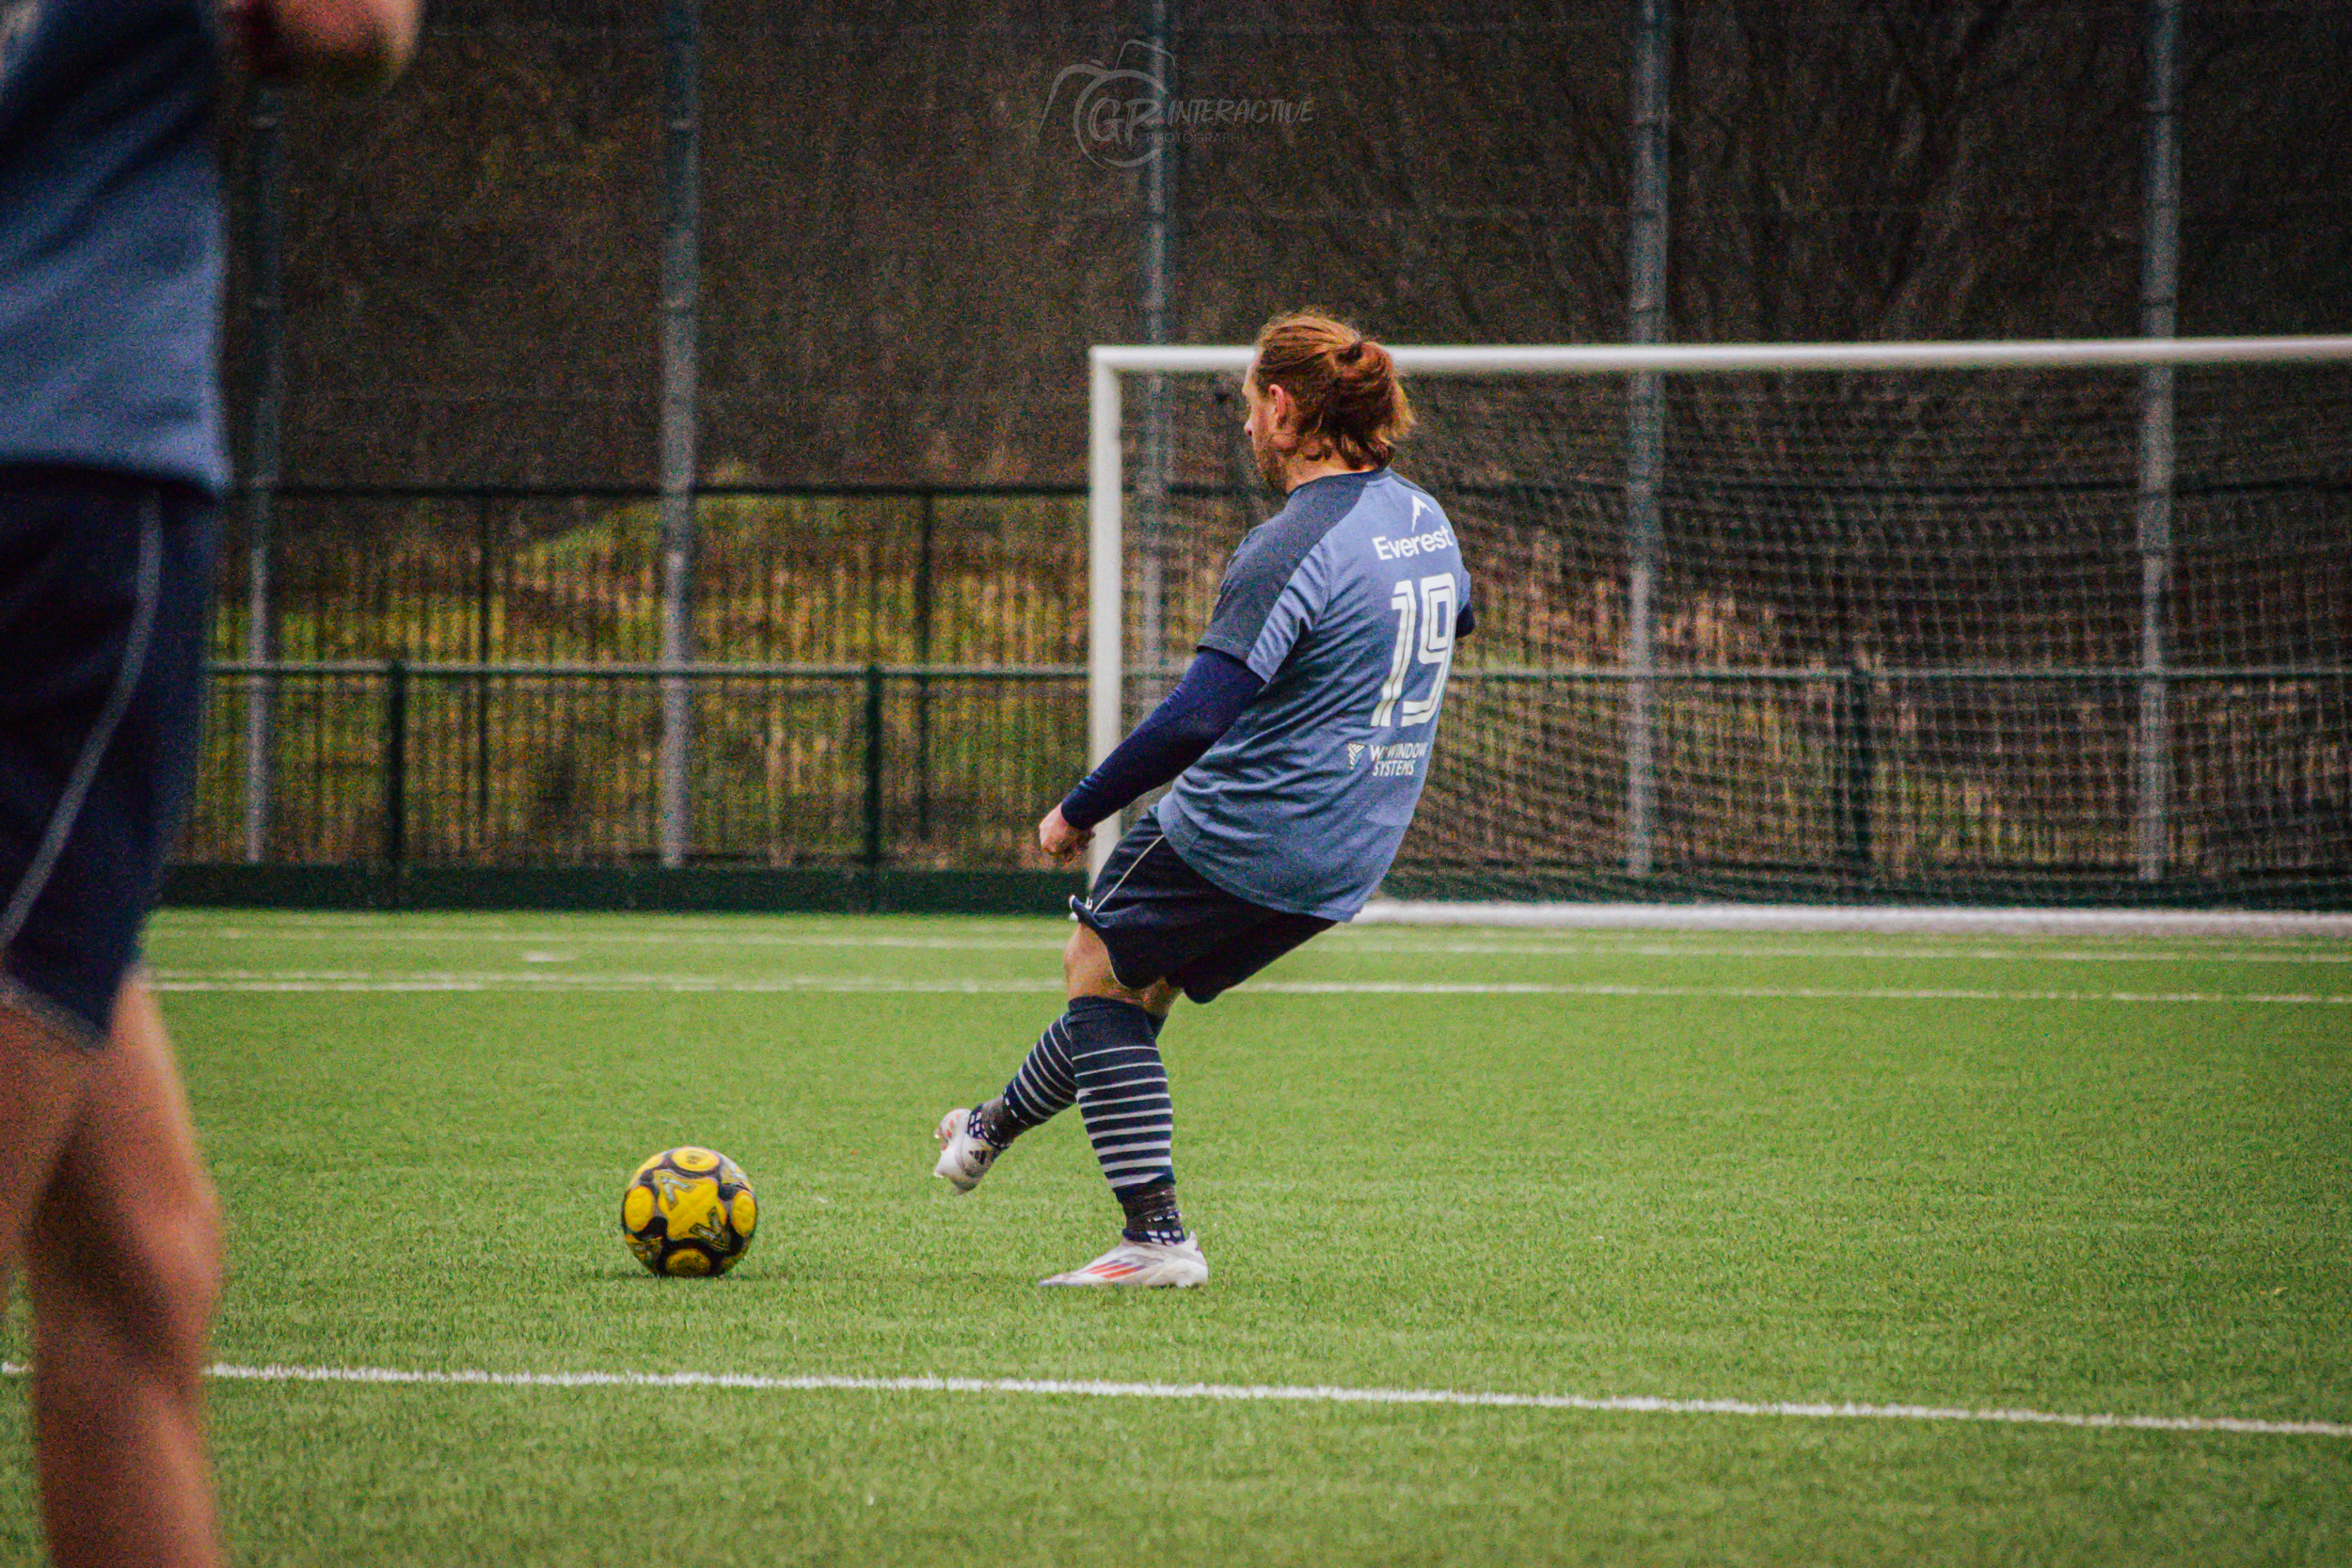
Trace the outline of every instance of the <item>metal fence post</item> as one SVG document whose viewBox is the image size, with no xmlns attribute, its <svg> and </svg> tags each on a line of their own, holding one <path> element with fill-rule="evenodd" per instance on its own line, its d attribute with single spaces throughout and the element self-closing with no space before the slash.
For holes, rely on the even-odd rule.
<svg viewBox="0 0 2352 1568">
<path fill-rule="evenodd" d="M 250 664 L 264 664 L 278 657 L 273 566 L 275 507 L 280 478 L 281 428 L 285 383 L 283 312 L 284 95 L 267 85 L 254 90 L 249 125 L 252 139 L 248 170 L 250 265 L 248 307 L 256 391 L 248 435 L 245 515 L 247 566 L 246 618 L 244 657 Z M 267 858 L 272 811 L 273 725 L 277 679 L 262 672 L 247 678 L 244 752 L 244 858 L 256 864 Z"/>
<path fill-rule="evenodd" d="M 1627 507 L 1629 664 L 1631 671 L 1625 724 L 1627 787 L 1624 860 L 1628 872 L 1645 877 L 1652 870 L 1655 800 L 1653 598 L 1661 524 L 1659 488 L 1662 459 L 1662 375 L 1655 370 L 1634 372 L 1629 392 Z M 1665 325 L 1670 0 L 1635 0 L 1634 86 L 1631 119 L 1634 162 L 1629 249 L 1629 341 L 1639 345 L 1661 341 Z"/>
<path fill-rule="evenodd" d="M 1871 879 L 1874 854 L 1872 837 L 1872 793 L 1875 770 L 1875 753 L 1871 732 L 1872 711 L 1869 671 L 1858 662 L 1846 666 L 1841 691 L 1845 811 L 1847 834 L 1846 856 L 1852 876 L 1866 888 Z"/>
<path fill-rule="evenodd" d="M 660 661 L 669 670 L 691 662 L 697 368 L 699 53 L 698 0 L 667 0 L 664 16 L 664 230 L 661 259 L 662 363 L 660 459 L 660 534 L 664 590 Z M 680 866 L 689 850 L 691 694 L 690 680 L 675 674 L 662 680 L 658 807 L 660 864 Z"/>
<path fill-rule="evenodd" d="M 2142 371 L 2137 544 L 2141 564 L 2140 666 L 2137 725 L 2137 797 L 2135 830 L 2137 873 L 2141 881 L 2154 881 L 2165 876 L 2172 752 L 2166 626 L 2172 547 L 2172 493 L 2175 476 L 2174 372 L 2170 365 L 2150 365 Z M 2150 8 L 2146 127 L 2147 148 L 2141 309 L 2143 337 L 2170 338 L 2176 330 L 2180 223 L 2177 40 L 2181 0 L 2154 0 Z"/>
<path fill-rule="evenodd" d="M 405 857 L 408 676 L 407 665 L 396 657 L 385 665 L 382 771 L 382 857 L 387 868 L 396 873 L 402 868 Z"/>
<path fill-rule="evenodd" d="M 474 658 L 483 671 L 472 683 L 473 813 L 469 841 L 479 847 L 487 847 L 490 806 L 490 776 L 489 713 L 492 688 L 487 671 L 492 650 L 493 586 L 491 500 L 486 493 L 478 498 L 476 518 L 476 587 Z"/>
<path fill-rule="evenodd" d="M 1158 671 L 1166 658 L 1166 605 L 1168 547 L 1168 498 L 1175 467 L 1170 390 L 1166 376 L 1154 372 L 1144 377 L 1138 463 L 1133 505 L 1134 539 L 1137 568 L 1136 642 L 1145 670 L 1136 689 L 1137 707 L 1147 711 L 1164 695 L 1165 684 Z M 1140 272 L 1143 341 L 1153 345 L 1168 342 L 1175 271 L 1175 192 L 1182 142 L 1176 129 L 1163 120 L 1151 134 L 1152 145 L 1139 172 L 1143 211 Z M 1149 0 L 1146 20 L 1149 56 L 1145 73 L 1156 79 L 1155 96 L 1161 111 L 1179 101 L 1174 38 L 1180 7 L 1176 0 Z"/>
<path fill-rule="evenodd" d="M 921 492 L 919 550 L 914 594 L 916 663 L 926 667 L 931 662 L 935 611 L 935 592 L 933 582 L 936 522 L 936 491 L 928 486 Z M 928 844 L 931 835 L 931 680 L 927 671 L 915 676 L 915 735 L 917 801 L 916 817 L 918 838 Z"/>
<path fill-rule="evenodd" d="M 868 663 L 865 673 L 865 771 L 863 863 L 869 874 L 878 872 L 883 860 L 883 672 L 878 663 Z"/>
</svg>

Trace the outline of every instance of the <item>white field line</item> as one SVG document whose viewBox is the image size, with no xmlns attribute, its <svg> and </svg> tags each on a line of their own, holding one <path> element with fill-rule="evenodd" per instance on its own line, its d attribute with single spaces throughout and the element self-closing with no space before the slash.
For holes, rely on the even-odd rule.
<svg viewBox="0 0 2352 1568">
<path fill-rule="evenodd" d="M 1703 958 L 1950 962 L 2157 963 L 2352 963 L 2352 950 L 2295 949 L 2106 950 L 1941 947 L 1909 948 L 1808 946 L 1697 946 L 1663 943 L 1636 943 L 1599 945 L 1453 942 L 1447 942 L 1351 943 L 1340 951 L 1380 956 L 1423 954 L 1455 956 Z"/>
<path fill-rule="evenodd" d="M 464 1386 L 534 1388 L 727 1389 L 768 1392 L 806 1391 L 931 1393 L 1234 1402 L 1539 1409 L 1606 1413 L 1819 1419 L 1884 1419 L 2352 1438 L 2352 1422 L 2071 1413 L 2010 1408 L 1553 1395 L 1428 1389 L 941 1377 L 782 1376 L 691 1372 L 523 1372 L 216 1364 L 208 1369 L 209 1376 L 224 1381 L 419 1386 Z M 23 1376 L 23 1364 L 6 1363 L 0 1374 Z"/>
<path fill-rule="evenodd" d="M 1060 952 L 1066 938 L 917 938 L 905 936 L 684 929 L 601 930 L 590 925 L 577 928 L 516 931 L 357 924 L 312 924 L 251 927 L 214 927 L 165 919 L 158 922 L 177 937 L 230 941 L 332 941 L 340 942 L 455 942 L 469 944 L 526 944 L 541 946 L 617 945 L 664 945 L 844 948 L 948 951 Z"/>
<path fill-rule="evenodd" d="M 1979 907 L 1716 904 L 1423 902 L 1375 900 L 1356 917 L 1359 925 L 1423 926 L 1476 926 L 1551 929 L 1661 929 L 1734 931 L 1828 931 L 1986 933 L 2272 936 L 2352 937 L 2352 912 L 2172 910 L 2102 910 Z"/>
<path fill-rule="evenodd" d="M 1064 987 L 1048 979 L 902 978 L 798 974 L 745 978 L 653 974 L 571 974 L 559 972 L 489 973 L 427 972 L 386 975 L 362 972 L 163 971 L 154 972 L 150 982 L 157 991 L 311 994 L 430 992 L 528 994 L 763 994 L 794 993 L 885 994 L 1061 994 Z M 1262 981 L 1242 988 L 1256 994 L 1319 996 L 1327 995 L 1543 996 L 1616 998 L 2230 1005 L 2352 1006 L 2352 993 L 2167 991 L 2022 990 L 1961 988 L 1691 986 L 1542 982 Z"/>
<path fill-rule="evenodd" d="M 1392 928 L 1335 932 L 1317 945 L 1321 950 L 1375 955 L 1403 954 L 1531 957 L 1703 958 L 2128 963 L 2352 963 L 2352 949 L 2324 949 L 2296 944 L 2291 937 L 2269 948 L 2226 947 L 2088 950 L 2019 947 L 1701 946 L 1669 942 L 1417 940 L 1413 931 Z M 650 945 L 767 948 L 862 949 L 950 952 L 1060 952 L 1065 939 L 936 938 L 752 932 L 548 930 L 515 932 L 336 927 L 189 928 L 186 939 L 241 942 L 511 944 L 551 948 Z"/>
</svg>

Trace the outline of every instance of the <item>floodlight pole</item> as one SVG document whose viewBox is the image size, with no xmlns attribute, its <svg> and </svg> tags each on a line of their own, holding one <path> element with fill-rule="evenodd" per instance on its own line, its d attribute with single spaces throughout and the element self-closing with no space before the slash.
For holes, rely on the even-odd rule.
<svg viewBox="0 0 2352 1568">
<path fill-rule="evenodd" d="M 1655 805 L 1654 592 L 1661 527 L 1659 487 L 1662 463 L 1662 374 L 1658 369 L 1642 369 L 1631 375 L 1628 395 L 1627 475 L 1628 664 L 1631 672 L 1624 723 L 1626 758 L 1625 866 L 1634 876 L 1647 876 L 1652 870 Z M 1634 81 L 1631 123 L 1634 162 L 1630 208 L 1628 341 L 1636 345 L 1655 344 L 1664 338 L 1666 308 L 1670 0 L 1635 0 Z"/>
<path fill-rule="evenodd" d="M 660 663 L 665 671 L 677 671 L 693 659 L 692 624 L 697 365 L 699 53 L 698 0 L 666 0 L 664 14 L 664 229 L 661 257 L 660 551 L 663 589 Z M 658 792 L 659 860 L 665 868 L 682 865 L 690 847 L 691 682 L 673 673 L 661 680 Z"/>
<path fill-rule="evenodd" d="M 2137 726 L 2137 783 L 2135 830 L 2137 870 L 2140 881 L 2156 881 L 2165 875 L 2173 748 L 2166 669 L 2175 464 L 2173 366 L 2153 362 L 2142 371 L 2137 536 L 2141 570 L 2140 681 Z M 2153 0 L 2149 12 L 2146 176 L 2141 309 L 2141 333 L 2151 339 L 2171 339 L 2177 328 L 2180 199 L 2177 47 L 2181 0 Z"/>
</svg>

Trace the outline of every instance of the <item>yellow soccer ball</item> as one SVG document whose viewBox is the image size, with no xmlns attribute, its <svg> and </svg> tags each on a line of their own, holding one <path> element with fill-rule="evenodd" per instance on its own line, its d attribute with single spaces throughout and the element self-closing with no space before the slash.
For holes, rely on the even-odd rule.
<svg viewBox="0 0 2352 1568">
<path fill-rule="evenodd" d="M 725 1155 L 690 1145 L 665 1150 L 645 1160 L 631 1176 L 622 1199 L 621 1232 L 631 1250 L 651 1273 L 674 1277 L 723 1275 L 738 1261 L 752 1239 L 758 1214 L 751 1182 L 742 1168 Z"/>
</svg>

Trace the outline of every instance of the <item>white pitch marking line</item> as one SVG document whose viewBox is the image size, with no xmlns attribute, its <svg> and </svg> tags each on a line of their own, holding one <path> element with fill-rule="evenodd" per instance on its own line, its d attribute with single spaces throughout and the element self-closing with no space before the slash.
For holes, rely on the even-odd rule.
<svg viewBox="0 0 2352 1568">
<path fill-rule="evenodd" d="M 1820 933 L 1832 935 L 1907 935 L 1934 945 L 1902 948 L 1830 945 L 1702 946 L 1677 942 L 1643 941 L 1644 929 L 1571 928 L 1565 942 L 1549 928 L 1499 929 L 1483 938 L 1451 938 L 1437 930 L 1358 923 L 1332 932 L 1325 942 L 1365 952 L 1723 958 L 1979 958 L 2021 961 L 2180 962 L 2352 962 L 2352 951 L 2314 945 L 2312 936 L 2155 931 L 2066 932 L 2114 941 L 2113 950 L 1957 947 L 1942 943 L 1992 934 L 2040 938 L 2043 933 L 1950 931 Z M 167 910 L 156 918 L 158 927 L 195 940 L 411 943 L 788 947 L 962 952 L 1059 952 L 1065 939 L 1006 936 L 927 937 L 876 934 L 678 928 L 605 929 L 588 924 L 566 929 L 511 930 L 359 923 L 270 926 L 215 926 L 177 919 Z M 2136 943 L 2165 942 L 2165 951 L 2144 951 Z M 1707 935 L 1705 927 L 1680 935 Z"/>
<path fill-rule="evenodd" d="M 2352 964 L 2352 951 L 2219 949 L 2201 951 L 2100 951 L 1977 948 L 1883 948 L 1820 946 L 1710 947 L 1663 943 L 1594 945 L 1487 942 L 1390 943 L 1376 941 L 1346 943 L 1331 950 L 1371 956 L 1430 954 L 1504 957 L 1567 957 L 1597 959 L 1627 958 L 1912 961 L 1945 963 L 1963 961 L 2043 963 L 2278 963 Z"/>
<path fill-rule="evenodd" d="M 2092 1414 L 1949 1406 L 1524 1394 L 1453 1390 L 944 1377 L 781 1376 L 691 1372 L 651 1373 L 619 1371 L 529 1372 L 215 1364 L 207 1375 L 224 1381 L 571 1388 L 712 1388 L 763 1391 L 925 1392 L 1202 1401 L 1549 1409 L 1591 1412 L 1825 1419 L 1887 1419 L 2352 1438 L 2352 1423 L 2319 1420 L 2269 1420 L 2237 1418 Z M 7 1362 L 0 1373 L 21 1377 L 26 1367 Z"/>
<path fill-rule="evenodd" d="M 1731 904 L 1426 902 L 1375 900 L 1357 915 L 1358 925 L 1419 926 L 1475 926 L 1549 929 L 1617 930 L 1659 929 L 1734 931 L 2013 932 L 2130 934 L 2143 936 L 2246 935 L 2253 934 L 2352 937 L 2352 913 L 2338 911 L 2196 910 L 2070 909 L 2040 907 L 1870 906 Z"/>
<path fill-rule="evenodd" d="M 1496 930 L 1615 932 L 1857 932 L 1885 934 L 2091 935 L 2189 940 L 2352 938 L 2352 911 L 2191 910 L 2097 910 L 2024 907 L 1675 904 L 1425 903 L 1375 900 L 1358 915 L 1354 927 L 1482 927 Z M 262 939 L 362 932 L 389 941 L 548 941 L 544 935 L 503 930 L 463 915 L 416 925 L 416 915 L 284 913 L 221 927 L 207 927 L 204 917 L 167 910 L 159 919 L 167 927 Z M 757 929 L 758 915 L 733 922 L 663 915 L 655 930 L 602 929 L 608 917 L 592 915 L 556 940 L 633 942 L 714 941 L 791 945 L 805 942 L 918 946 L 975 940 L 865 934 L 850 927 L 868 917 L 831 917 L 820 934 Z M 998 922 L 995 934 L 1017 946 L 1034 942 Z"/>
<path fill-rule="evenodd" d="M 1844 1000 L 2155 1003 L 2160 1004 L 2243 1003 L 2352 1006 L 2352 994 L 2079 991 L 2074 990 L 2002 990 L 1955 988 L 1928 989 L 1728 986 L 1660 986 L 1523 982 L 1277 982 L 1254 989 L 1287 993 L 1519 994 L 1615 997 Z"/>
<path fill-rule="evenodd" d="M 905 979 L 818 975 L 785 975 L 754 979 L 658 974 L 621 974 L 421 973 L 376 976 L 355 972 L 158 972 L 150 982 L 158 991 L 304 994 L 433 992 L 564 994 L 769 994 L 801 992 L 852 994 L 1059 994 L 1064 988 L 1048 980 Z M 1352 981 L 1249 982 L 1242 990 L 1259 994 L 1327 995 L 1551 996 L 1617 998 L 1877 1001 L 1952 1001 L 2352 1006 L 2352 993 L 2167 991 L 2010 990 L 1955 988 L 1928 989 L 1734 986 L 1657 986 L 1597 983 Z"/>
<path fill-rule="evenodd" d="M 167 920 L 162 923 L 177 936 L 223 941 L 321 941 L 379 942 L 442 942 L 552 945 L 663 945 L 852 948 L 952 951 L 1060 952 L 1066 938 L 918 938 L 888 935 L 818 934 L 707 930 L 601 930 L 590 926 L 565 930 L 473 930 L 461 927 L 413 927 L 310 925 L 278 927 L 214 927 Z"/>
<path fill-rule="evenodd" d="M 2156 951 L 1962 947 L 1709 946 L 1600 940 L 1579 942 L 1415 939 L 1416 932 L 1393 928 L 1336 933 L 1326 939 L 1333 951 L 1368 955 L 1427 954 L 1506 957 L 1718 958 L 2108 963 L 2352 963 L 2352 951 L 2298 946 L 2290 940 L 2266 949 L 2212 947 Z M 972 952 L 1060 952 L 1064 939 L 1021 940 L 763 933 L 545 931 L 520 932 L 297 927 L 281 928 L 191 927 L 187 935 L 201 941 L 360 941 L 378 943 L 441 942 L 575 946 L 672 945 Z M 2161 938 L 2181 943 L 2197 939 Z"/>
<path fill-rule="evenodd" d="M 1045 979 L 987 980 L 966 979 L 895 980 L 850 976 L 792 975 L 753 979 L 653 974 L 574 974 L 558 972 L 509 974 L 420 973 L 401 975 L 324 973 L 274 974 L 270 972 L 188 973 L 163 971 L 151 976 L 151 988 L 158 991 L 301 994 L 434 992 L 527 994 L 770 994 L 793 992 L 949 994 L 1063 994 L 1062 984 Z"/>
</svg>

